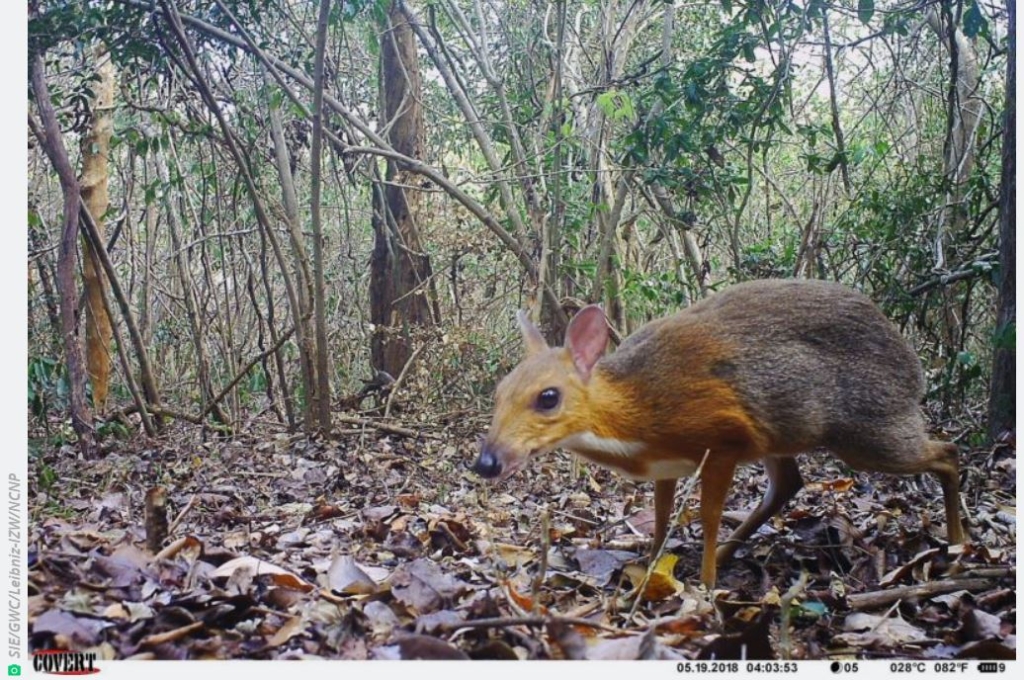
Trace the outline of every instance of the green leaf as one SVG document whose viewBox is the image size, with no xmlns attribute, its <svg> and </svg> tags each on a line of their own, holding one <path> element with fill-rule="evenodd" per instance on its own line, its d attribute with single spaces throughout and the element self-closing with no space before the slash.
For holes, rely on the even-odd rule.
<svg viewBox="0 0 1024 680">
<path fill-rule="evenodd" d="M 875 10 L 874 0 L 858 0 L 858 17 L 862 23 L 867 24 L 871 21 Z"/>
<path fill-rule="evenodd" d="M 627 120 L 631 120 L 634 116 L 634 109 L 632 101 L 626 93 L 615 90 L 610 90 L 596 97 L 596 103 L 606 117 L 614 121 Z"/>
<path fill-rule="evenodd" d="M 732 4 L 731 0 L 721 0 L 723 10 L 727 13 L 732 13 Z"/>
<path fill-rule="evenodd" d="M 805 618 L 818 619 L 824 616 L 828 613 L 828 608 L 824 603 L 816 602 L 805 602 L 792 605 L 792 613 L 797 616 Z"/>
<path fill-rule="evenodd" d="M 971 366 L 976 363 L 976 359 L 975 355 L 968 351 L 962 351 L 957 354 L 957 362 L 964 366 Z"/>
<path fill-rule="evenodd" d="M 617 119 L 633 120 L 635 114 L 635 110 L 631 98 L 625 93 L 620 93 L 620 105 L 617 114 Z"/>
<path fill-rule="evenodd" d="M 974 38 L 980 33 L 987 33 L 988 27 L 988 21 L 981 12 L 979 4 L 975 1 L 970 3 L 964 15 L 963 22 L 963 32 L 969 38 Z"/>
<path fill-rule="evenodd" d="M 609 90 L 597 96 L 596 101 L 597 105 L 605 116 L 611 118 L 614 112 L 615 106 L 614 97 L 615 99 L 615 90 Z"/>
<path fill-rule="evenodd" d="M 1014 321 L 1010 321 L 999 328 L 997 328 L 993 334 L 993 346 L 998 349 L 1002 349 L 1013 350 L 1016 346 L 1016 341 L 1015 336 L 1016 326 Z"/>
</svg>

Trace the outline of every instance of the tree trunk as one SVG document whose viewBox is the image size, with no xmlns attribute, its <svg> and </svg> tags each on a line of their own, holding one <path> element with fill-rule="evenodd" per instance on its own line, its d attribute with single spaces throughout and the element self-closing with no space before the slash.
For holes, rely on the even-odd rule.
<svg viewBox="0 0 1024 680">
<path fill-rule="evenodd" d="M 300 307 L 299 320 L 295 327 L 299 356 L 303 394 L 313 394 L 316 383 L 313 356 L 315 352 L 313 331 L 308 325 L 311 318 L 312 295 L 310 268 L 300 224 L 297 200 L 289 156 L 281 119 L 280 107 L 274 104 L 269 95 L 271 91 L 269 78 L 265 76 L 271 135 L 273 141 L 275 162 L 282 190 L 282 200 L 295 266 L 294 277 L 297 300 Z M 290 427 L 294 425 L 294 413 L 293 398 L 282 369 L 280 372 L 285 409 Z M 313 408 L 307 399 L 303 414 L 305 431 L 310 432 L 315 428 Z M 274 361 L 280 361 L 281 352 L 276 352 Z M 273 337 L 276 333 L 272 325 L 268 327 Z"/>
<path fill-rule="evenodd" d="M 950 74 L 947 96 L 947 130 L 944 152 L 944 172 L 950 187 L 945 203 L 946 207 L 940 214 L 934 245 L 935 269 L 940 270 L 947 267 L 944 248 L 948 233 L 961 233 L 967 220 L 967 210 L 962 204 L 965 199 L 966 188 L 974 163 L 976 134 L 984 103 L 978 93 L 980 78 L 980 67 L 977 54 L 971 43 L 956 26 L 951 10 L 944 0 L 941 12 L 931 9 L 926 13 L 926 21 L 937 34 L 949 54 Z"/>
<path fill-rule="evenodd" d="M 113 129 L 112 114 L 114 91 L 114 68 L 106 47 L 100 43 L 94 50 L 96 80 L 93 85 L 92 118 L 89 132 L 81 139 L 82 169 L 80 182 L 82 198 L 102 239 L 105 235 L 104 217 L 109 205 L 108 183 L 109 147 Z M 85 310 L 86 328 L 86 360 L 92 391 L 94 408 L 101 413 L 105 411 L 111 370 L 111 321 L 107 313 L 106 291 L 100 267 L 89 239 L 83 239 L 83 276 L 86 304 Z"/>
<path fill-rule="evenodd" d="M 371 260 L 371 319 L 375 327 L 371 347 L 371 358 L 374 370 L 383 370 L 394 376 L 399 375 L 412 354 L 412 328 L 434 326 L 440 318 L 429 256 L 424 253 L 418 222 L 420 197 L 418 191 L 406 189 L 419 183 L 418 177 L 393 159 L 388 159 L 385 182 L 374 189 L 374 248 Z M 382 48 L 383 128 L 387 130 L 388 141 L 397 152 L 414 159 L 422 158 L 423 127 L 422 86 L 413 31 L 395 2 L 388 9 L 387 24 L 382 36 Z"/>
<path fill-rule="evenodd" d="M 1007 0 L 1008 23 L 1009 27 L 1002 160 L 1002 173 L 1000 193 L 1000 280 L 995 331 L 995 346 L 989 404 L 989 432 L 993 440 L 1015 426 L 1015 299 L 1015 0 Z"/>
<path fill-rule="evenodd" d="M 64 199 L 64 225 L 58 257 L 57 282 L 60 298 L 60 315 L 62 339 L 67 362 L 70 412 L 73 427 L 79 438 L 83 455 L 89 459 L 94 453 L 94 435 L 92 427 L 92 414 L 85 397 L 84 384 L 85 380 L 84 361 L 76 330 L 77 294 L 75 287 L 75 273 L 77 261 L 77 242 L 81 192 L 65 148 L 44 75 L 45 65 L 41 54 L 31 56 L 31 85 L 42 123 L 42 129 L 36 129 L 35 133 L 58 175 Z"/>
<path fill-rule="evenodd" d="M 323 243 L 324 239 L 320 215 L 322 137 L 323 133 L 323 110 L 324 64 L 330 0 L 321 0 L 318 20 L 314 72 L 313 111 L 313 128 L 311 146 L 311 222 L 313 233 L 314 267 L 314 297 L 316 352 L 315 371 L 317 379 L 314 404 L 319 431 L 325 433 L 330 432 L 330 397 L 328 367 L 328 358 Z M 410 32 L 408 40 L 413 41 Z"/>
</svg>

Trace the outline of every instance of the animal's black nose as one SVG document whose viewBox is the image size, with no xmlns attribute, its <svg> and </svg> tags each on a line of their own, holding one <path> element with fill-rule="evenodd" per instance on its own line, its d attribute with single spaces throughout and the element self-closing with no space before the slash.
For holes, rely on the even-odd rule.
<svg viewBox="0 0 1024 680">
<path fill-rule="evenodd" d="M 479 455 L 472 468 L 475 473 L 485 478 L 494 478 L 499 476 L 502 470 L 502 465 L 494 454 L 490 449 L 484 448 Z"/>
</svg>

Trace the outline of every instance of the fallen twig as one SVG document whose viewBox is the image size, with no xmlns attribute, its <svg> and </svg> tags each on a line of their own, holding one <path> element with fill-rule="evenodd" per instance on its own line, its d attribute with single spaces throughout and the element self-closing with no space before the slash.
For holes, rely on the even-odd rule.
<svg viewBox="0 0 1024 680">
<path fill-rule="evenodd" d="M 779 648 L 781 659 L 788 660 L 792 658 L 792 646 L 790 638 L 790 622 L 792 601 L 803 594 L 809 581 L 808 571 L 802 571 L 798 580 L 787 591 L 782 597 L 780 601 L 781 616 L 779 632 Z"/>
<path fill-rule="evenodd" d="M 846 600 L 850 608 L 854 610 L 869 610 L 887 606 L 901 599 L 925 598 L 933 596 L 962 590 L 977 591 L 993 587 L 1001 578 L 967 578 L 965 579 L 952 579 L 932 582 L 911 586 L 906 586 L 879 591 L 849 595 Z"/>
<path fill-rule="evenodd" d="M 389 387 L 384 413 L 385 418 L 390 415 L 392 404 L 394 399 L 405 379 L 410 368 L 428 344 L 424 343 L 415 350 L 404 365 L 399 375 Z"/>
<path fill-rule="evenodd" d="M 193 494 L 188 503 L 179 513 L 171 523 L 168 529 L 168 535 L 172 535 L 183 520 L 186 514 L 194 508 L 198 503 L 197 495 Z"/>
<path fill-rule="evenodd" d="M 141 647 L 156 646 L 161 644 L 178 640 L 197 630 L 203 628 L 205 624 L 201 620 L 182 627 L 161 633 L 150 635 L 143 638 L 139 644 Z"/>
<path fill-rule="evenodd" d="M 473 628 L 498 628 L 518 626 L 539 627 L 555 623 L 577 626 L 583 626 L 620 634 L 624 632 L 622 629 L 580 618 L 564 617 L 525 616 L 527 617 L 510 617 L 481 619 L 444 624 L 438 627 L 442 631 L 449 632 L 460 629 Z"/>
<path fill-rule="evenodd" d="M 332 418 L 337 422 L 356 425 L 376 429 L 385 432 L 411 438 L 421 438 L 440 439 L 439 436 L 431 433 L 421 432 L 407 428 L 386 423 L 373 421 L 373 420 L 351 416 L 335 414 Z"/>
</svg>

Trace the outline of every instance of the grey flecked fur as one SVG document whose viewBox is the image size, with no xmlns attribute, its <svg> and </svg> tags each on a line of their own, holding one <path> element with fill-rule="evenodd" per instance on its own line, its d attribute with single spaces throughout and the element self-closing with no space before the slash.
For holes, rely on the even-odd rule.
<svg viewBox="0 0 1024 680">
<path fill-rule="evenodd" d="M 775 446 L 771 453 L 794 453 L 824 446 L 856 468 L 890 472 L 919 471 L 921 452 L 927 441 L 919 406 L 925 387 L 920 361 L 909 345 L 869 298 L 840 284 L 822 281 L 788 280 L 759 280 L 732 286 L 672 316 L 649 323 L 599 363 L 610 379 L 646 386 L 664 384 L 664 374 L 686 376 L 709 374 L 733 385 L 750 416 L 763 427 Z M 726 353 L 711 365 L 673 349 L 687 344 L 680 339 L 688 334 L 712 337 Z M 674 402 L 666 393 L 666 406 Z M 658 355 L 657 363 L 647 360 Z"/>
</svg>

